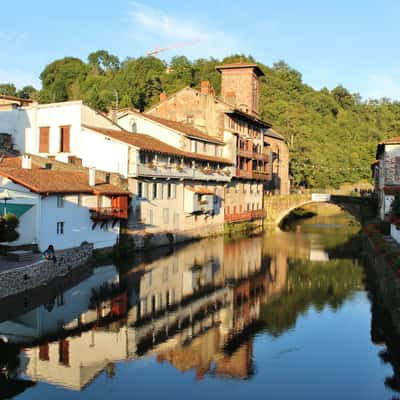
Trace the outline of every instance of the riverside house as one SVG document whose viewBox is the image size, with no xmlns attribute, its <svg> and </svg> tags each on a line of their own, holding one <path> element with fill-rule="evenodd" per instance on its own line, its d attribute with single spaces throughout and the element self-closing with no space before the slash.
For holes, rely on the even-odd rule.
<svg viewBox="0 0 400 400">
<path fill-rule="evenodd" d="M 213 139 L 197 138 L 198 142 L 206 142 L 213 145 L 213 149 L 208 148 L 203 152 L 197 152 L 177 145 L 172 139 L 167 144 L 156 138 L 165 134 L 166 127 L 158 127 L 156 132 L 146 129 L 150 134 L 126 131 L 110 119 L 88 107 L 79 101 L 61 103 L 36 105 L 25 107 L 15 107 L 10 110 L 0 111 L 0 130 L 12 136 L 17 148 L 28 153 L 76 166 L 77 170 L 83 167 L 94 168 L 120 176 L 120 187 L 129 190 L 132 195 L 128 224 L 129 231 L 139 235 L 162 233 L 180 234 L 181 238 L 223 232 L 224 216 L 223 204 L 224 194 L 224 185 L 230 181 L 232 173 L 231 161 L 221 156 L 223 142 Z"/>
<path fill-rule="evenodd" d="M 128 201 L 129 193 L 115 186 L 96 179 L 94 169 L 87 173 L 72 171 L 65 171 L 55 170 L 33 166 L 29 156 L 5 158 L 0 164 L 0 192 L 6 191 L 10 195 L 8 201 L 0 205 L 0 210 L 2 214 L 6 211 L 15 213 L 19 218 L 20 224 L 18 230 L 21 237 L 11 245 L 37 245 L 42 252 L 51 244 L 58 250 L 77 247 L 84 241 L 93 243 L 95 249 L 99 249 L 112 247 L 118 240 L 120 228 L 120 221 L 128 218 Z"/>
<path fill-rule="evenodd" d="M 236 63 L 218 66 L 217 70 L 221 73 L 221 96 L 217 97 L 209 81 L 202 81 L 200 91 L 190 87 L 185 88 L 168 97 L 166 93 L 161 93 L 160 102 L 146 111 L 146 117 L 163 124 L 184 124 L 196 131 L 223 142 L 222 157 L 231 161 L 234 167 L 231 182 L 227 185 L 225 193 L 225 222 L 240 222 L 260 219 L 264 218 L 263 202 L 264 190 L 274 194 L 289 194 L 289 151 L 283 137 L 273 130 L 270 124 L 259 117 L 259 80 L 264 74 L 256 64 Z"/>
<path fill-rule="evenodd" d="M 392 204 L 396 194 L 400 194 L 400 137 L 394 137 L 379 143 L 377 147 L 376 160 L 372 165 L 372 169 L 375 185 L 375 191 L 378 197 L 378 210 L 381 220 L 386 220 L 391 221 L 391 236 L 400 244 L 400 232 L 390 215 L 391 213 Z"/>
</svg>

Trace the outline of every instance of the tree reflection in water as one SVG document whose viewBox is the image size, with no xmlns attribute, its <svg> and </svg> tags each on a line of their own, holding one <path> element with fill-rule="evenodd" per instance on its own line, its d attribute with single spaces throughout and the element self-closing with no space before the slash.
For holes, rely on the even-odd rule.
<svg viewBox="0 0 400 400">
<path fill-rule="evenodd" d="M 2 344 L 0 350 L 3 383 L 7 381 L 8 393 L 18 393 L 39 380 L 72 390 L 82 390 L 95 383 L 101 372 L 116 381 L 118 377 L 118 363 L 122 361 L 141 362 L 144 358 L 152 357 L 160 364 L 168 364 L 182 372 L 192 371 L 197 380 L 213 377 L 248 381 L 263 372 L 256 369 L 254 361 L 256 336 L 264 333 L 277 337 L 294 328 L 298 318 L 312 308 L 320 312 L 327 307 L 336 311 L 358 291 L 363 290 L 363 271 L 355 256 L 359 254 L 359 229 L 352 224 L 343 229 L 330 228 L 322 236 L 309 224 L 301 233 L 285 232 L 225 242 L 223 238 L 205 240 L 172 250 L 161 250 L 132 262 L 133 267 L 125 267 L 119 270 L 113 265 L 96 268 L 90 277 L 83 276 L 81 282 L 56 295 L 53 307 L 44 305 L 32 309 L 15 311 L 16 318 L 0 323 L 0 334 L 16 344 Z M 385 381 L 393 389 L 398 389 L 400 357 L 398 338 L 391 335 L 374 304 L 372 328 L 373 341 L 387 342 L 387 351 L 381 353 L 381 358 L 394 364 L 394 376 Z M 23 381 L 17 379 L 22 375 L 29 378 Z"/>
</svg>

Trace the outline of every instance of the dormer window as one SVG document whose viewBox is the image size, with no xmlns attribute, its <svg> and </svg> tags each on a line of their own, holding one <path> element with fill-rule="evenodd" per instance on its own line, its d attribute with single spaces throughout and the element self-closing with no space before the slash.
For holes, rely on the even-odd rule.
<svg viewBox="0 0 400 400">
<path fill-rule="evenodd" d="M 186 123 L 190 125 L 193 125 L 194 121 L 194 119 L 193 115 L 186 115 Z"/>
</svg>

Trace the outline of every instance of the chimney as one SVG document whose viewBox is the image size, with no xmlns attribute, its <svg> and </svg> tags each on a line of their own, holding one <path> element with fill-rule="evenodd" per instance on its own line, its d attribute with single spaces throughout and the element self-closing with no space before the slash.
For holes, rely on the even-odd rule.
<svg viewBox="0 0 400 400">
<path fill-rule="evenodd" d="M 167 99 L 167 93 L 164 91 L 160 93 L 159 98 L 160 102 L 161 102 Z"/>
<path fill-rule="evenodd" d="M 201 81 L 201 93 L 205 95 L 210 95 L 212 91 L 212 89 L 210 81 L 206 80 L 202 80 L 204 81 Z"/>
<path fill-rule="evenodd" d="M 96 182 L 96 168 L 92 167 L 90 168 L 89 169 L 89 185 L 91 186 L 95 186 Z"/>
<path fill-rule="evenodd" d="M 25 169 L 32 169 L 32 161 L 30 156 L 28 155 L 23 155 L 22 158 L 22 168 Z"/>
</svg>

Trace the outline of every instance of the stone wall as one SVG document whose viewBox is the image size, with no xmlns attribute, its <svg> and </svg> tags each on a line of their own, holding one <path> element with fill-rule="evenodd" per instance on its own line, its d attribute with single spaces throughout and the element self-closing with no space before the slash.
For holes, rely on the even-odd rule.
<svg viewBox="0 0 400 400">
<path fill-rule="evenodd" d="M 4 298 L 31 289 L 47 284 L 55 278 L 65 276 L 74 269 L 87 263 L 92 256 L 93 248 L 93 244 L 83 244 L 78 248 L 68 249 L 56 253 L 57 258 L 56 262 L 44 260 L 25 266 L 11 269 L 0 273 L 0 298 Z"/>
</svg>

